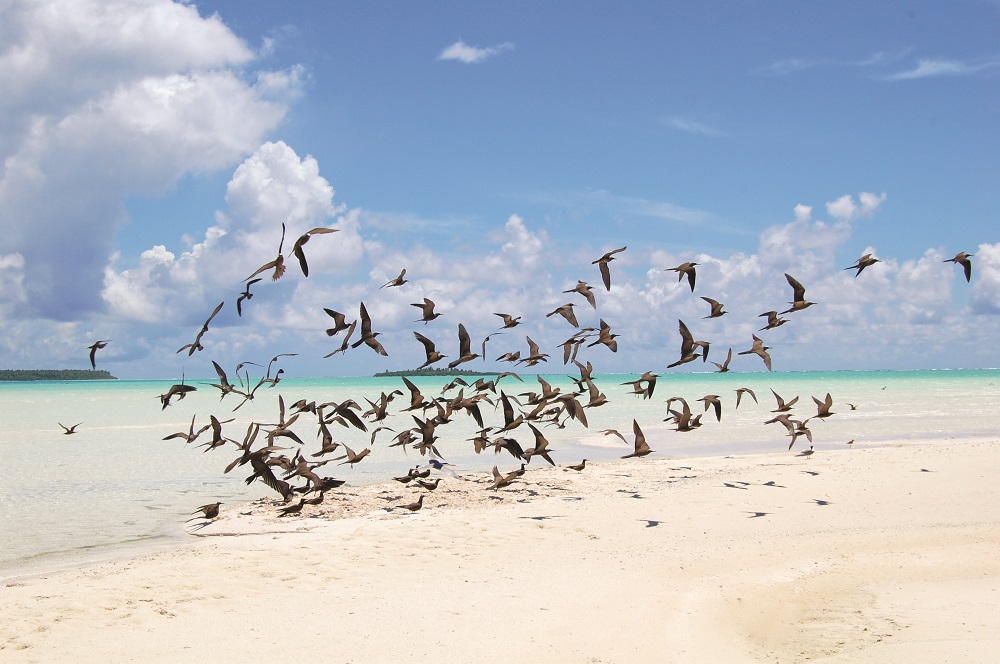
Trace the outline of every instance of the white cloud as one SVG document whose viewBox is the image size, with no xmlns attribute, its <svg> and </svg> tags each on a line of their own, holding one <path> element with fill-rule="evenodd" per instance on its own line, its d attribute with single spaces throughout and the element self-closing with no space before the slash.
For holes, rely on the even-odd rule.
<svg viewBox="0 0 1000 664">
<path fill-rule="evenodd" d="M 285 116 L 287 100 L 294 96 L 298 74 L 294 71 L 255 75 L 255 84 L 243 80 L 243 69 L 251 60 L 252 52 L 215 17 L 201 18 L 194 7 L 162 1 L 22 3 L 4 14 L 5 49 L 0 53 L 0 156 L 6 165 L 0 180 L 0 209 L 5 217 L 6 247 L 24 257 L 27 296 L 23 313 L 69 320 L 101 308 L 100 290 L 115 231 L 126 221 L 123 200 L 128 195 L 162 193 L 186 173 L 212 171 L 231 164 L 253 149 Z"/>
<path fill-rule="evenodd" d="M 988 314 L 1000 314 L 1000 243 L 994 244 L 980 244 L 977 249 L 973 258 L 973 277 L 971 305 L 974 312 Z"/>
<path fill-rule="evenodd" d="M 442 50 L 438 57 L 439 60 L 455 60 L 467 64 L 475 64 L 497 55 L 505 51 L 514 49 L 514 45 L 510 42 L 506 42 L 490 47 L 477 47 L 468 45 L 464 41 L 460 40 Z"/>
<path fill-rule="evenodd" d="M 851 195 L 846 194 L 826 204 L 827 213 L 838 221 L 849 222 L 862 217 L 867 217 L 874 214 L 887 197 L 885 193 L 878 195 L 868 192 L 860 192 L 857 204 Z"/>
<path fill-rule="evenodd" d="M 721 135 L 720 131 L 706 124 L 693 120 L 677 116 L 668 116 L 663 119 L 664 124 L 676 130 L 691 134 L 712 137 L 717 137 Z"/>
<path fill-rule="evenodd" d="M 885 79 L 894 81 L 903 80 L 912 80 L 932 77 L 947 76 L 968 76 L 983 73 L 989 73 L 1000 69 L 1000 59 L 989 59 L 970 63 L 957 60 L 926 58 L 928 59 L 919 59 L 917 64 L 914 68 L 896 73 L 885 77 Z"/>
</svg>

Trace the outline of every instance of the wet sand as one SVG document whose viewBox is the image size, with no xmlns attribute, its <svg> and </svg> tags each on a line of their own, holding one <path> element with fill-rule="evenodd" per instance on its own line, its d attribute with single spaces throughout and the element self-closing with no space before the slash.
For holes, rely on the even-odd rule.
<svg viewBox="0 0 1000 664">
<path fill-rule="evenodd" d="M 946 443 L 819 451 L 808 459 L 793 453 L 677 460 L 652 457 L 590 465 L 581 473 L 533 461 L 522 479 L 494 493 L 484 475 L 444 479 L 433 493 L 396 484 L 331 491 L 322 505 L 305 507 L 301 515 L 278 518 L 274 501 L 223 507 L 222 515 L 179 547 L 28 576 L 4 577 L 1 587 L 0 661 L 168 662 L 307 657 L 315 661 L 568 662 L 991 662 L 1000 647 L 1000 481 L 1000 441 Z M 391 506 L 412 501 L 425 492 L 424 508 L 414 514 Z"/>
</svg>

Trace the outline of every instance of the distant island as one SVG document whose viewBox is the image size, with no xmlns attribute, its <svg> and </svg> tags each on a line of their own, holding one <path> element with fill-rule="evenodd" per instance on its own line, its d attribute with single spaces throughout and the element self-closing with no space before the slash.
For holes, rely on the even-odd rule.
<svg viewBox="0 0 1000 664">
<path fill-rule="evenodd" d="M 433 376 L 437 377 L 460 376 L 483 376 L 496 375 L 498 372 L 484 372 L 471 370 L 457 369 L 447 369 L 427 368 L 425 369 L 415 369 L 405 370 L 385 371 L 374 374 L 374 377 L 420 376 Z"/>
<path fill-rule="evenodd" d="M 0 382 L 49 381 L 110 380 L 118 380 L 106 370 L 89 370 L 67 369 L 46 370 L 42 369 L 26 370 L 0 370 Z"/>
</svg>

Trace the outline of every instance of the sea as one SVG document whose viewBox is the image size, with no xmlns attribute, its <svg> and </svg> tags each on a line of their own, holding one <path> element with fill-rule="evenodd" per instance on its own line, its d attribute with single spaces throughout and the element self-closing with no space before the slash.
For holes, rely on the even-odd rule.
<svg viewBox="0 0 1000 664">
<path fill-rule="evenodd" d="M 273 387 L 261 387 L 251 402 L 231 393 L 222 399 L 209 380 L 188 380 L 197 389 L 163 407 L 159 396 L 170 388 L 172 381 L 134 380 L 0 383 L 0 446 L 5 476 L 0 488 L 0 577 L 144 547 L 168 546 L 192 536 L 189 522 L 199 506 L 221 501 L 226 509 L 239 509 L 240 503 L 278 496 L 259 481 L 247 484 L 249 465 L 223 472 L 240 453 L 235 443 L 208 450 L 211 429 L 191 444 L 165 436 L 208 424 L 212 414 L 222 423 L 224 437 L 242 442 L 251 423 L 261 422 L 265 431 L 279 421 L 281 401 L 289 418 L 298 400 L 343 403 L 353 399 L 364 411 L 382 395 L 398 391 L 383 422 L 368 424 L 368 431 L 331 424 L 334 440 L 371 453 L 355 465 L 325 464 L 317 473 L 345 480 L 348 486 L 382 483 L 430 460 L 415 449 L 389 445 L 396 434 L 415 425 L 409 390 L 400 377 L 352 378 L 286 378 Z M 818 413 L 813 398 L 833 397 L 832 417 L 809 419 L 816 454 L 892 444 L 939 443 L 996 438 L 1000 433 L 1000 369 L 979 370 L 692 373 L 660 375 L 650 399 L 635 395 L 630 384 L 638 375 L 598 375 L 594 379 L 608 403 L 586 410 L 587 426 L 573 419 L 540 426 L 556 465 L 617 459 L 633 450 L 633 420 L 639 424 L 655 457 L 678 459 L 773 452 L 794 455 L 811 444 L 801 436 L 789 451 L 790 436 L 780 423 L 764 424 L 775 415 L 776 393 L 786 401 L 799 397 L 791 417 L 802 420 Z M 521 465 L 511 454 L 490 449 L 477 454 L 471 441 L 479 426 L 461 410 L 437 430 L 436 449 L 456 474 L 489 476 L 495 464 L 504 473 Z M 486 426 L 503 427 L 500 391 L 526 405 L 528 393 L 542 391 L 538 376 L 503 377 L 482 407 Z M 703 413 L 705 395 L 718 395 L 722 404 L 721 421 L 710 408 L 693 431 L 679 432 L 668 421 L 667 399 L 684 397 L 694 414 Z M 302 440 L 305 456 L 318 452 L 316 415 L 304 411 L 291 427 Z M 439 397 L 449 378 L 414 376 L 411 380 L 427 398 Z M 541 376 L 562 394 L 574 391 L 575 383 L 565 373 Z M 523 425 L 504 435 L 517 439 L 524 449 L 534 446 L 533 432 Z M 758 402 L 746 394 L 736 408 L 736 389 L 751 388 Z M 281 437 L 277 443 L 293 454 L 299 443 Z M 61 425 L 76 426 L 76 433 L 66 435 Z M 536 457 L 528 471 L 547 462 Z M 625 440 L 607 432 L 617 429 Z M 457 396 L 459 386 L 444 395 Z"/>
</svg>

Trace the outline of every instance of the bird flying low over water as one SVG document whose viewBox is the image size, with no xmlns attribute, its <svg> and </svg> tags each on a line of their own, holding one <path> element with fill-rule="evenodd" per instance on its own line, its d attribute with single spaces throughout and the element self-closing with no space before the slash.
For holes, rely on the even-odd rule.
<svg viewBox="0 0 1000 664">
<path fill-rule="evenodd" d="M 76 427 L 81 426 L 79 425 L 83 423 L 78 423 L 68 427 L 60 423 L 58 423 L 60 427 L 64 429 L 64 435 L 68 435 L 76 433 Z"/>
<path fill-rule="evenodd" d="M 418 369 L 423 369 L 436 362 L 446 357 L 435 349 L 435 345 L 433 341 L 415 331 L 413 333 L 416 339 L 424 346 L 425 350 L 426 360 Z"/>
<path fill-rule="evenodd" d="M 962 266 L 964 270 L 964 274 L 968 283 L 971 280 L 972 266 L 970 259 L 973 255 L 965 252 L 960 252 L 953 257 L 942 262 L 952 262 Z"/>
<path fill-rule="evenodd" d="M 635 418 L 633 421 L 633 430 L 635 439 L 633 452 L 623 456 L 622 458 L 644 457 L 652 452 L 647 443 L 644 435 Z"/>
<path fill-rule="evenodd" d="M 606 289 L 610 291 L 611 283 L 611 279 L 609 266 L 609 262 L 615 259 L 615 254 L 619 253 L 625 250 L 628 247 L 625 246 L 608 252 L 596 260 L 591 262 L 594 264 L 598 264 L 602 277 Z"/>
<path fill-rule="evenodd" d="M 843 269 L 845 270 L 856 269 L 857 271 L 854 277 L 857 277 L 865 268 L 881 261 L 877 258 L 873 257 L 871 253 L 866 253 L 858 259 L 858 261 L 853 265 Z"/>
<path fill-rule="evenodd" d="M 105 348 L 111 340 L 100 340 L 89 346 L 90 352 L 89 356 L 92 365 L 92 369 L 96 369 L 96 351 Z"/>
</svg>

